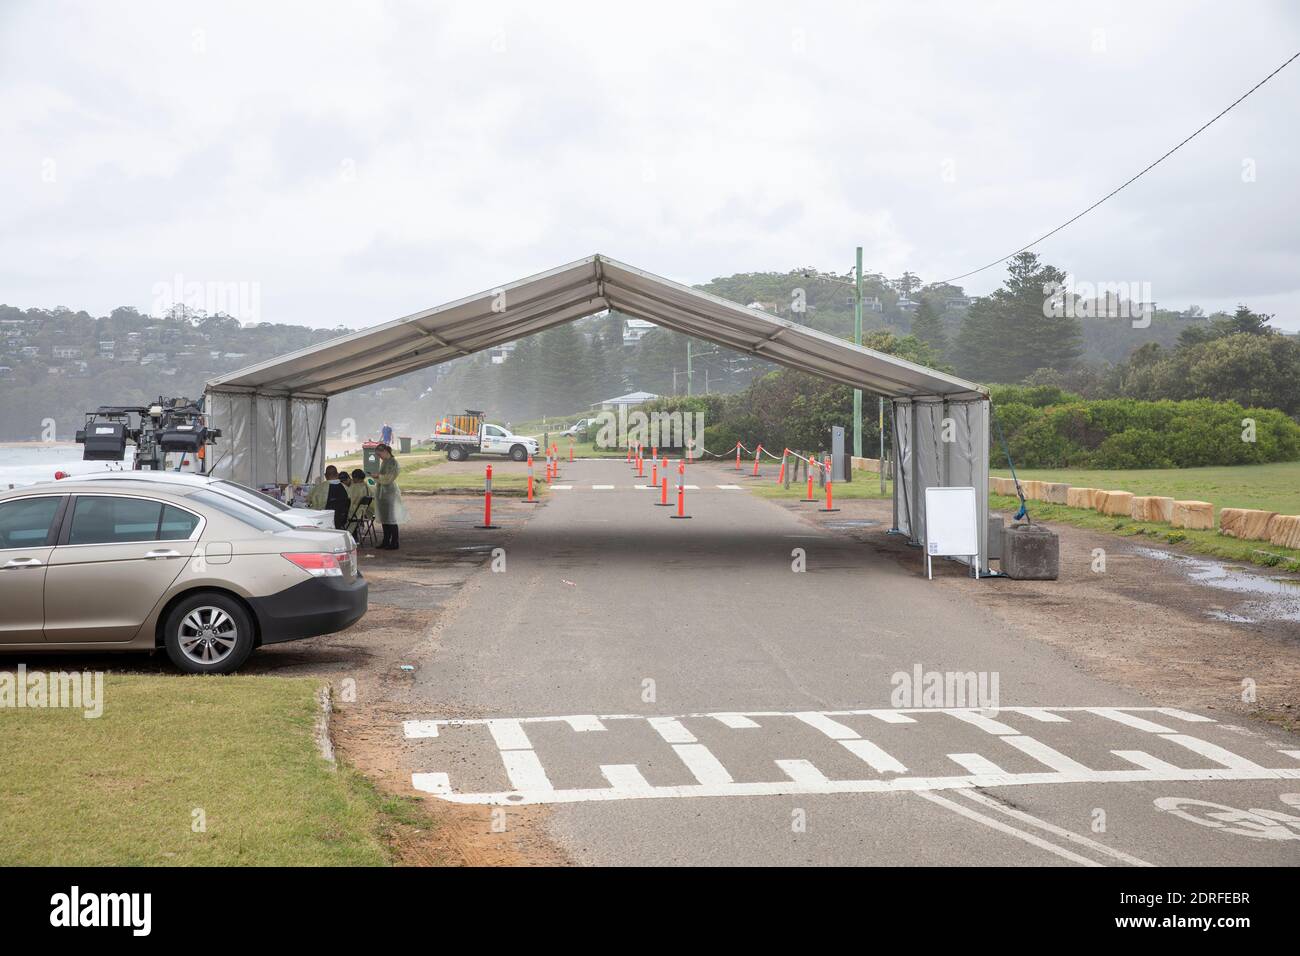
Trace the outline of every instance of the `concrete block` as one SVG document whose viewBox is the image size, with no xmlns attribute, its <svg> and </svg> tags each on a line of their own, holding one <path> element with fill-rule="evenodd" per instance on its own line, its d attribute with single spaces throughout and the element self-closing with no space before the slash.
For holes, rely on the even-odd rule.
<svg viewBox="0 0 1300 956">
<path fill-rule="evenodd" d="M 1003 541 L 1005 529 L 1004 516 L 1000 513 L 989 513 L 988 520 L 987 548 L 989 560 L 1001 560 L 1003 553 Z"/>
<path fill-rule="evenodd" d="M 1041 526 L 1021 523 L 1012 525 L 1005 529 L 1003 537 L 1003 556 L 1001 562 L 1001 570 L 1014 580 L 1056 580 L 1059 573 L 1059 539 L 1055 533 Z"/>
<path fill-rule="evenodd" d="M 1174 527 L 1195 530 L 1203 530 L 1214 529 L 1214 508 L 1212 503 L 1194 500 L 1174 500 L 1171 523 Z"/>
<path fill-rule="evenodd" d="M 1100 493 L 1098 489 L 1090 488 L 1070 487 L 1067 492 L 1066 504 L 1071 507 L 1091 509 L 1095 509 L 1097 496 Z"/>
<path fill-rule="evenodd" d="M 1277 515 L 1271 524 L 1269 542 L 1276 546 L 1300 549 L 1300 515 Z"/>
<path fill-rule="evenodd" d="M 1249 540 L 1270 540 L 1272 522 L 1278 513 L 1252 509 L 1225 508 L 1220 510 L 1219 521 L 1219 530 L 1222 535 Z"/>
<path fill-rule="evenodd" d="M 1044 484 L 1043 492 L 1045 501 L 1050 503 L 1066 505 L 1070 488 L 1069 484 L 1050 482 Z"/>
<path fill-rule="evenodd" d="M 1137 496 L 1132 499 L 1130 515 L 1136 520 L 1148 522 L 1162 522 L 1167 523 L 1172 519 L 1173 503 L 1174 499 L 1170 497 L 1150 496 Z"/>
</svg>

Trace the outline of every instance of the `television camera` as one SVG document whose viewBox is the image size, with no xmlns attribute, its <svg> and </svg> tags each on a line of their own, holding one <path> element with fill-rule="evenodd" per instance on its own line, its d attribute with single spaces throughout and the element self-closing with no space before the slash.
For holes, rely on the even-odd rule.
<svg viewBox="0 0 1300 956">
<path fill-rule="evenodd" d="M 135 469 L 165 470 L 167 453 L 177 453 L 193 456 L 201 471 L 206 471 L 206 448 L 221 436 L 221 430 L 207 427 L 207 417 L 198 403 L 188 398 L 160 398 L 150 406 L 102 406 L 96 411 L 86 413 L 85 428 L 76 432 L 76 442 L 83 445 L 83 461 L 124 461 L 128 442 L 136 446 Z"/>
</svg>

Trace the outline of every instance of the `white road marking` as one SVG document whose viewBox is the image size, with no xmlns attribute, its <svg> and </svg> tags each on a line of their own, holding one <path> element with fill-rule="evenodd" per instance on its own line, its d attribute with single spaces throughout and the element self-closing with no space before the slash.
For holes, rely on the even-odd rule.
<svg viewBox="0 0 1300 956">
<path fill-rule="evenodd" d="M 553 791 L 553 787 L 535 752 L 531 750 L 512 750 L 500 752 L 511 784 L 515 791 L 536 793 Z"/>
<path fill-rule="evenodd" d="M 727 728 L 748 729 L 771 726 L 773 719 L 796 719 L 842 745 L 880 773 L 907 774 L 902 763 L 834 717 L 868 715 L 887 723 L 910 722 L 923 729 L 907 731 L 909 738 L 929 730 L 942 731 L 942 723 L 920 715 L 942 712 L 969 721 L 972 709 L 893 708 L 791 712 L 785 711 L 709 712 L 664 717 L 627 714 L 582 715 L 510 718 L 462 718 L 403 721 L 403 729 L 409 739 L 438 738 L 450 727 L 488 726 L 515 789 L 484 793 L 458 793 L 452 790 L 446 773 L 413 773 L 412 786 L 453 802 L 475 804 L 564 803 L 635 798 L 671 798 L 959 790 L 975 787 L 1051 784 L 1300 779 L 1300 767 L 1266 768 L 1210 742 L 1178 734 L 1158 735 L 1212 761 L 1217 766 L 1180 768 L 1140 750 L 1112 750 L 1135 769 L 1094 771 L 1039 741 L 1016 733 L 995 735 L 1041 762 L 1049 769 L 1032 772 L 1006 772 L 979 754 L 948 755 L 967 772 L 940 776 L 873 776 L 850 780 L 829 780 L 808 761 L 784 760 L 775 763 L 787 779 L 737 784 L 710 751 L 705 750 L 681 721 L 687 718 L 709 718 Z M 529 723 L 566 723 L 573 731 L 601 731 L 609 721 L 646 721 L 677 750 L 700 782 L 676 786 L 651 786 L 633 765 L 611 764 L 605 779 L 620 781 L 611 788 L 553 789 L 524 729 Z M 1171 714 L 1164 708 L 1002 708 L 998 711 L 1027 715 L 1109 711 Z M 1300 750 L 1281 753 L 1300 761 Z M 997 730 L 1006 726 L 992 720 Z M 1116 721 L 1135 730 L 1128 721 Z"/>
<path fill-rule="evenodd" d="M 775 760 L 776 765 L 794 782 L 810 788 L 815 788 L 825 785 L 828 781 L 824 774 L 809 761 L 800 759 L 790 759 L 788 760 Z"/>
<path fill-rule="evenodd" d="M 741 486 L 733 484 L 719 484 L 715 487 L 720 490 L 742 490 Z"/>
<path fill-rule="evenodd" d="M 452 793 L 449 775 L 444 772 L 434 772 L 432 773 L 413 773 L 412 778 L 412 786 L 417 790 L 447 797 Z"/>
<path fill-rule="evenodd" d="M 860 736 L 857 732 L 819 712 L 801 712 L 793 714 L 796 718 L 819 731 L 834 740 L 856 739 Z"/>
<path fill-rule="evenodd" d="M 637 484 L 633 486 L 635 490 L 660 490 L 656 486 L 652 485 L 641 484 Z"/>
<path fill-rule="evenodd" d="M 1021 707 L 1013 709 L 1018 713 L 1041 722 L 1069 722 L 1067 718 L 1055 712 L 1043 708 Z"/>
<path fill-rule="evenodd" d="M 486 722 L 499 750 L 503 751 L 512 750 L 528 750 L 533 747 L 519 720 L 507 719 L 493 719 Z"/>
<path fill-rule="evenodd" d="M 1180 734 L 1161 734 L 1162 738 L 1181 745 L 1192 751 L 1231 769 L 1249 771 L 1253 772 L 1263 770 L 1261 766 L 1243 757 L 1216 745 L 1198 738 Z"/>
<path fill-rule="evenodd" d="M 1092 708 L 1089 712 L 1139 730 L 1154 733 L 1176 733 L 1174 729 L 1150 721 L 1136 715 L 1130 714 L 1114 708 Z"/>
<path fill-rule="evenodd" d="M 551 490 L 572 490 L 573 486 L 568 484 L 562 485 L 559 484 L 555 485 L 550 485 Z"/>
<path fill-rule="evenodd" d="M 594 484 L 591 486 L 592 490 L 612 490 L 616 487 L 611 484 Z"/>
<path fill-rule="evenodd" d="M 1025 753 L 1033 757 L 1052 769 L 1061 773 L 1083 775 L 1093 773 L 1090 769 L 1037 740 L 1026 736 L 1003 736 L 1001 739 Z"/>
<path fill-rule="evenodd" d="M 957 753 L 946 755 L 952 760 L 974 775 L 1005 775 L 1006 771 L 981 755 L 973 753 Z"/>
<path fill-rule="evenodd" d="M 1009 726 L 986 716 L 974 710 L 960 709 L 946 711 L 953 716 L 991 734 L 998 735 L 1016 735 L 1020 732 Z"/>
<path fill-rule="evenodd" d="M 940 708 L 918 707 L 914 708 L 889 708 L 830 710 L 815 712 L 798 712 L 771 710 L 747 710 L 742 713 L 750 718 L 769 717 L 796 717 L 801 713 L 814 713 L 831 717 L 868 715 L 879 716 L 884 714 L 911 715 L 970 713 L 972 708 Z M 1096 708 L 1083 706 L 1049 707 L 1031 707 L 999 706 L 999 713 L 1029 714 L 1030 710 L 1057 713 L 1090 712 Z M 426 721 L 441 726 L 465 726 L 488 723 L 497 718 L 448 718 Z M 512 717 L 520 724 L 569 721 L 570 716 Z M 619 713 L 595 715 L 596 719 L 603 721 L 622 720 L 645 720 L 647 715 Z M 1123 711 L 1145 713 L 1162 713 L 1169 716 L 1171 708 L 1143 707 L 1123 707 Z M 672 715 L 679 719 L 698 717 L 716 718 L 721 713 L 733 714 L 737 711 L 724 712 L 698 712 Z M 1211 719 L 1187 714 L 1188 720 L 1215 722 Z M 578 715 L 584 720 L 593 715 Z M 406 723 L 424 723 L 419 720 Z"/>
<path fill-rule="evenodd" d="M 674 744 L 673 749 L 702 786 L 733 784 L 733 778 L 713 753 L 704 744 L 692 743 L 690 744 Z"/>
<path fill-rule="evenodd" d="M 1133 866 L 1148 867 L 1152 864 L 1074 832 L 1033 816 L 1019 809 L 1007 806 L 988 796 L 973 790 L 959 791 L 963 797 L 1000 812 L 1019 821 L 1044 830 L 1074 843 Z"/>
<path fill-rule="evenodd" d="M 712 717 L 724 725 L 732 729 L 745 729 L 758 728 L 760 725 L 748 717 L 740 714 L 716 714 Z"/>
<path fill-rule="evenodd" d="M 866 762 L 878 772 L 903 773 L 907 772 L 907 767 L 875 744 L 865 739 L 847 739 L 839 741 L 844 747 Z"/>
<path fill-rule="evenodd" d="M 564 718 L 564 721 L 569 725 L 571 729 L 577 732 L 583 732 L 604 731 L 606 728 L 602 721 L 593 715 L 577 715 Z"/>
<path fill-rule="evenodd" d="M 683 485 L 684 490 L 699 490 L 699 486 L 692 484 Z M 671 485 L 670 490 L 671 492 Z"/>
<path fill-rule="evenodd" d="M 615 791 L 629 795 L 639 795 L 649 792 L 654 789 L 640 772 L 636 765 L 632 764 L 622 765 L 601 765 L 600 770 Z"/>
<path fill-rule="evenodd" d="M 917 795 L 935 804 L 946 808 L 964 817 L 981 823 L 991 828 L 1016 837 L 1035 846 L 1083 866 L 1096 867 L 1104 866 L 1099 862 L 1082 856 L 1025 831 L 1020 830 L 1001 821 L 933 793 L 918 791 Z"/>
<path fill-rule="evenodd" d="M 1167 707 L 1159 707 L 1153 709 L 1157 712 L 1169 717 L 1182 720 L 1186 722 L 1217 722 L 1212 718 L 1184 711 L 1179 709 Z M 1147 708 L 1123 708 L 1126 710 L 1147 710 Z"/>
<path fill-rule="evenodd" d="M 697 738 L 686 729 L 677 719 L 670 717 L 649 717 L 647 723 L 667 742 L 673 744 L 686 744 L 695 743 Z"/>
<path fill-rule="evenodd" d="M 1112 750 L 1113 754 L 1119 757 L 1145 769 L 1165 773 L 1179 773 L 1179 768 L 1150 754 L 1143 751 L 1129 750 Z"/>
</svg>

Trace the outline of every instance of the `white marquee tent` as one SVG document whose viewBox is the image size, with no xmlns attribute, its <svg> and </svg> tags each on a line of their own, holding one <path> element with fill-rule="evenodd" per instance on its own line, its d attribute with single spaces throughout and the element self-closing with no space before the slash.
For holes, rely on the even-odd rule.
<svg viewBox="0 0 1300 956">
<path fill-rule="evenodd" d="M 213 471 L 251 485 L 315 476 L 323 467 L 326 406 L 330 396 L 497 346 L 608 309 L 779 364 L 891 398 L 900 479 L 894 486 L 895 527 L 917 544 L 925 540 L 924 488 L 932 486 L 975 486 L 979 503 L 980 571 L 987 571 L 987 496 L 990 411 L 986 388 L 852 343 L 654 275 L 598 254 L 554 269 L 212 379 L 205 388 L 211 424 L 222 429 L 224 446 Z"/>
</svg>

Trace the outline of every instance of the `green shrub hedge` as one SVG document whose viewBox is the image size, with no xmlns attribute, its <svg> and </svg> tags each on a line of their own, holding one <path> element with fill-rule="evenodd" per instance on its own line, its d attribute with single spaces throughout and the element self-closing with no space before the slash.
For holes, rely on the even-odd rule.
<svg viewBox="0 0 1300 956">
<path fill-rule="evenodd" d="M 1129 399 L 1086 401 L 1057 389 L 1001 387 L 994 390 L 994 411 L 1018 468 L 1083 468 L 1116 469 L 1188 467 L 1263 463 L 1300 460 L 1300 425 L 1276 409 L 1246 408 L 1236 403 L 1202 399 L 1183 401 L 1144 401 Z M 991 448 L 991 463 L 996 466 L 1006 463 L 1000 443 Z M 1254 421 L 1254 441 L 1244 440 L 1246 418 Z"/>
</svg>

